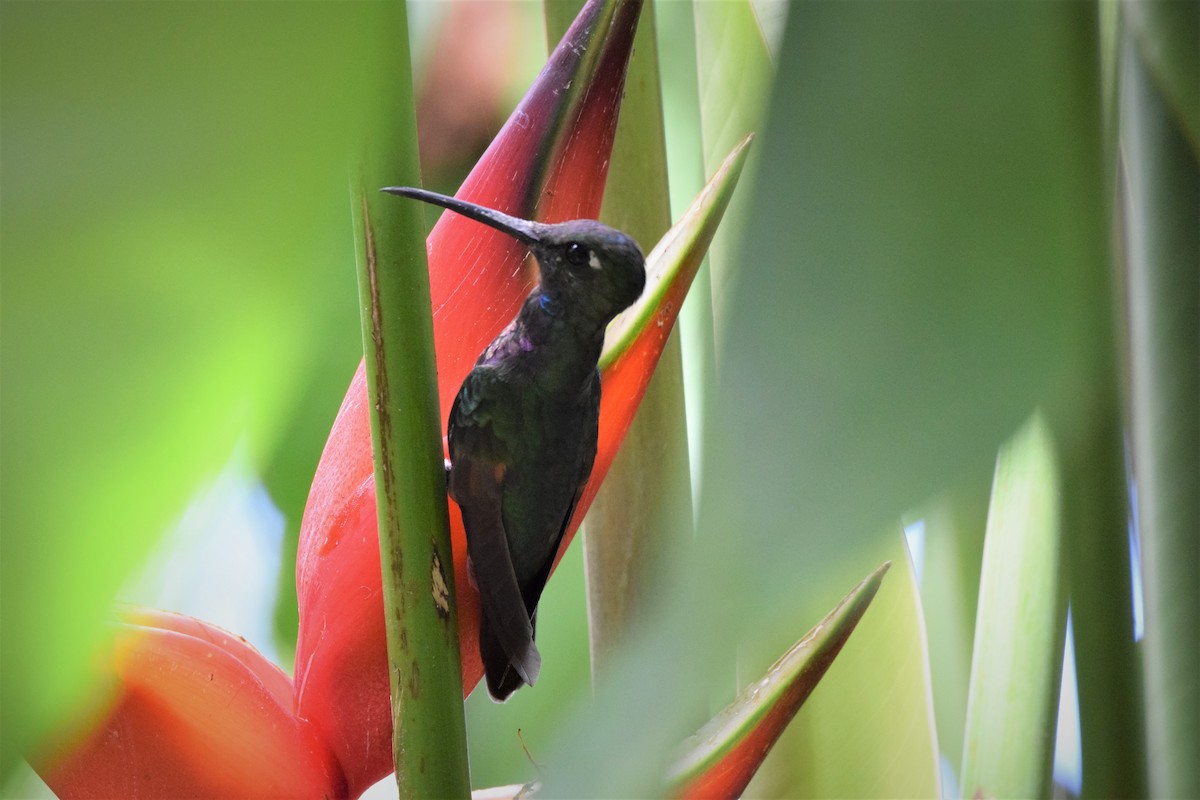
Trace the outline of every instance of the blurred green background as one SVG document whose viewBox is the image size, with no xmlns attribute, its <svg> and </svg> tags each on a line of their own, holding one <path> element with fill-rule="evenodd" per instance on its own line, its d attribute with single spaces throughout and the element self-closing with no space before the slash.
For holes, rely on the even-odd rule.
<svg viewBox="0 0 1200 800">
<path fill-rule="evenodd" d="M 681 334 L 698 532 L 689 547 L 671 552 L 620 656 L 591 686 L 582 548 L 572 547 L 542 601 L 538 638 L 547 666 L 539 686 L 498 707 L 478 692 L 466 705 L 474 786 L 544 777 L 562 794 L 640 795 L 653 783 L 663 750 L 713 714 L 885 558 L 897 563 L 843 656 L 793 725 L 753 789 L 760 796 L 905 796 L 955 792 L 965 749 L 992 720 L 967 714 L 967 694 L 1013 710 L 1008 736 L 1033 747 L 987 763 L 1046 793 L 1068 599 L 1080 674 L 1084 795 L 1196 794 L 1198 577 L 1197 469 L 1200 75 L 1195 4 L 1179 2 L 805 3 L 659 0 L 654 5 L 671 208 L 676 217 L 735 141 L 757 130 L 754 159 L 684 313 Z M 86 706 L 88 665 L 97 657 L 114 597 L 169 606 L 234 628 L 287 667 L 295 637 L 293 558 L 299 516 L 326 433 L 361 353 L 347 179 L 362 137 L 378 127 L 388 81 L 414 80 L 425 185 L 452 192 L 535 75 L 547 51 L 540 2 L 409 2 L 412 75 L 386 3 L 4 3 L 0 6 L 0 731 L 0 783 L 54 723 Z M 1039 589 L 1008 583 L 1031 613 L 1011 621 L 980 610 L 982 574 L 1020 574 L 1020 546 L 983 548 L 1010 528 L 988 519 L 1021 502 L 1020 481 L 991 483 L 998 450 L 1040 409 L 1050 445 L 1014 456 L 1062 494 L 1062 510 L 1038 516 L 1060 564 Z M 1013 666 L 1020 681 L 1049 688 L 1028 703 L 1007 703 L 1010 687 L 979 668 L 1008 649 L 1002 625 L 1033 626 L 1050 644 Z M 1145 638 L 1134 645 L 1125 458 L 1136 487 L 1146 605 Z M 923 547 L 911 565 L 899 521 L 924 520 Z"/>
<path fill-rule="evenodd" d="M 3 770 L 45 733 L 48 722 L 81 705 L 85 671 L 101 643 L 115 593 L 196 494 L 241 448 L 253 474 L 294 486 L 310 477 L 328 424 L 360 351 L 346 185 L 353 142 L 371 125 L 388 43 L 383 5 L 7 3 L 2 8 L 3 184 Z"/>
</svg>

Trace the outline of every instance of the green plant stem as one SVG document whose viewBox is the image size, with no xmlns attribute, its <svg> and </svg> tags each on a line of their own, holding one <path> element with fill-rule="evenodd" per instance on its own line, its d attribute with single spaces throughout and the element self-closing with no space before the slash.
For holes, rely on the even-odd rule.
<svg viewBox="0 0 1200 800">
<path fill-rule="evenodd" d="M 359 194 L 362 250 L 360 280 L 372 429 L 394 727 L 393 750 L 401 797 L 469 795 L 461 669 L 453 584 L 453 565 L 438 430 L 436 383 L 432 353 L 432 324 L 422 230 L 417 213 L 406 214 L 408 220 L 397 219 L 397 203 L 384 208 L 365 187 Z M 406 245 L 388 246 L 400 237 L 384 231 L 403 228 L 420 247 L 420 257 L 401 258 L 397 252 Z"/>
<path fill-rule="evenodd" d="M 1068 544 L 1069 579 L 1077 673 L 1083 771 L 1082 793 L 1083 797 L 1145 797 L 1145 757 L 1138 658 L 1134 641 L 1132 590 L 1129 553 L 1127 496 L 1122 445 L 1122 427 L 1115 384 L 1111 378 L 1098 380 L 1097 402 L 1080 404 L 1080 416 L 1092 420 L 1077 440 L 1064 442 L 1062 457 L 1064 526 Z"/>
<path fill-rule="evenodd" d="M 1143 580 L 1145 623 L 1143 640 L 1145 711 L 1150 790 L 1157 797 L 1200 797 L 1200 790 L 1200 672 L 1200 462 L 1200 298 L 1196 267 L 1200 246 L 1200 168 L 1178 114 L 1174 113 L 1134 34 L 1128 34 L 1122 58 L 1121 117 L 1122 186 L 1129 366 L 1127 372 L 1130 435 Z M 1155 8 L 1128 9 L 1139 16 L 1151 16 Z"/>
<path fill-rule="evenodd" d="M 378 191 L 379 186 L 400 182 L 418 182 L 415 117 L 408 67 L 407 26 L 403 4 L 397 4 L 397 73 L 390 82 L 394 127 L 380 135 L 359 177 L 354 198 L 360 305 L 371 421 L 393 723 L 393 755 L 400 797 L 466 797 L 470 795 L 461 667 L 444 471 L 442 463 L 431 306 L 421 205 L 395 202 Z"/>
<path fill-rule="evenodd" d="M 624 637 L 636 609 L 643 603 L 665 541 L 692 531 L 692 508 L 679 336 L 677 330 L 671 334 L 627 437 L 590 509 L 584 532 L 584 550 L 593 674 L 600 675 L 612 654 Z M 644 5 L 630 64 L 601 217 L 605 222 L 631 234 L 647 253 L 670 226 L 670 209 L 653 3 Z M 559 18 L 573 3 L 547 3 L 547 30 L 552 39 L 563 23 Z"/>
</svg>

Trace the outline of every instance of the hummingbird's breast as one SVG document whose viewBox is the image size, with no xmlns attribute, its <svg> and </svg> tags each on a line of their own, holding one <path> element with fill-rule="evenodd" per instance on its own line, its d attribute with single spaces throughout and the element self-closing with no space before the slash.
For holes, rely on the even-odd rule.
<svg viewBox="0 0 1200 800">
<path fill-rule="evenodd" d="M 533 295 L 510 326 L 487 349 L 478 362 L 496 368 L 509 388 L 514 410 L 510 446 L 512 457 L 506 467 L 502 504 L 505 529 L 518 579 L 523 585 L 544 570 L 548 559 L 552 559 L 581 485 L 589 476 L 596 452 L 601 380 L 596 366 L 603 338 L 583 337 L 564 315 L 549 315 Z"/>
<path fill-rule="evenodd" d="M 547 559 L 552 558 L 578 491 L 590 473 L 596 450 L 598 421 L 599 389 L 598 382 L 568 399 L 551 392 L 540 391 L 535 382 L 523 396 L 520 454 L 506 471 L 502 512 L 519 581 L 528 580 L 542 569 Z"/>
</svg>

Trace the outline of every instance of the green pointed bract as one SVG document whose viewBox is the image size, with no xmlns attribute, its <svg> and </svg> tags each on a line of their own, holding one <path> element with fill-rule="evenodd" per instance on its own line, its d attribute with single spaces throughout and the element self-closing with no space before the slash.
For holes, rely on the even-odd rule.
<svg viewBox="0 0 1200 800">
<path fill-rule="evenodd" d="M 887 561 L 861 582 L 819 623 L 771 667 L 763 678 L 747 687 L 740 696 L 683 745 L 683 753 L 669 771 L 667 782 L 669 795 L 681 797 L 739 797 L 783 730 L 824 675 L 868 608 L 890 566 Z"/>
</svg>

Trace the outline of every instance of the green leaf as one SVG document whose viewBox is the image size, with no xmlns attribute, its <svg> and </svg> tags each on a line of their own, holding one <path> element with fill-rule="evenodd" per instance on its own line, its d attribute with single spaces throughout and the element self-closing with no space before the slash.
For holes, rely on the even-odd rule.
<svg viewBox="0 0 1200 800">
<path fill-rule="evenodd" d="M 1049 796 L 1066 620 L 1066 607 L 1059 500 L 1061 488 L 1050 435 L 1040 414 L 1036 416 L 1001 450 L 996 469 L 984 549 L 967 714 L 961 785 L 964 796 L 1001 797 L 1040 797 Z"/>
<path fill-rule="evenodd" d="M 832 2 L 792 6 L 762 157 L 764 164 L 745 237 L 721 360 L 720 423 L 712 426 L 714 482 L 727 498 L 773 497 L 787 502 L 723 504 L 719 527 L 748 529 L 750 553 L 785 547 L 793 557 L 772 559 L 783 572 L 799 561 L 822 566 L 848 550 L 843 537 L 777 536 L 802 520 L 806 529 L 868 535 L 931 495 L 963 469 L 988 458 L 1039 398 L 1064 404 L 1099 371 L 1091 337 L 1098 316 L 1106 315 L 1103 201 L 1092 43 L 1073 33 L 1094 21 L 1092 9 L 1077 4 L 981 3 L 965 5 L 849 4 Z M 776 466 L 763 464 L 765 454 L 803 454 Z M 919 59 L 905 42 L 926 42 Z"/>
<path fill-rule="evenodd" d="M 198 4 L 166 5 L 5 3 L 0 31 L 4 196 L 3 211 L 3 470 L 0 568 L 4 735 L 0 774 L 86 693 L 86 670 L 93 651 L 105 636 L 111 598 L 205 477 L 215 474 L 241 440 L 259 460 L 271 452 L 303 390 L 314 354 L 356 347 L 356 331 L 335 328 L 355 303 L 347 271 L 353 247 L 346 220 L 346 154 L 358 131 L 375 124 L 378 63 L 388 48 L 383 6 Z"/>
</svg>

